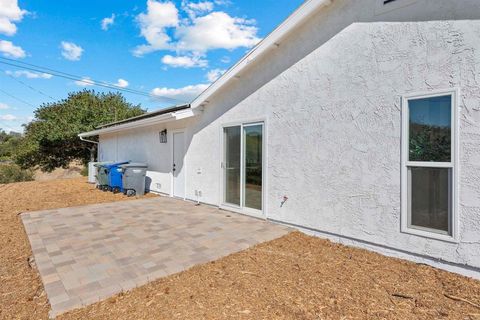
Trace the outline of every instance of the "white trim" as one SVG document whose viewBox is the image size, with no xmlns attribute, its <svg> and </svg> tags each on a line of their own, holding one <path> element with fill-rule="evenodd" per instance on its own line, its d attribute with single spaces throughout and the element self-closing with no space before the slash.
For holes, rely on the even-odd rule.
<svg viewBox="0 0 480 320">
<path fill-rule="evenodd" d="M 266 124 L 267 122 L 265 118 L 255 119 L 225 123 L 220 126 L 220 132 L 221 158 L 220 167 L 221 167 L 219 180 L 220 190 L 219 194 L 221 197 L 218 204 L 219 208 L 263 219 L 267 218 L 266 204 L 267 186 L 266 179 L 267 175 L 266 138 Z M 244 127 L 252 126 L 255 125 L 262 125 L 262 210 L 258 210 L 246 207 L 244 203 L 245 200 L 243 195 L 244 191 L 244 159 L 245 151 L 243 150 L 244 146 Z M 230 204 L 225 202 L 225 162 L 224 164 L 225 156 L 225 140 L 224 129 L 230 127 L 235 127 L 240 126 L 241 142 L 241 161 L 240 198 L 240 205 Z"/>
<path fill-rule="evenodd" d="M 235 78 L 253 61 L 262 56 L 271 49 L 277 47 L 283 38 L 284 38 L 296 27 L 305 21 L 318 10 L 331 4 L 333 0 L 308 0 L 301 6 L 272 32 L 259 43 L 231 68 L 226 72 L 215 82 L 197 97 L 191 104 L 192 109 L 208 104 L 208 99 L 216 92 L 231 80 Z"/>
<path fill-rule="evenodd" d="M 187 196 L 187 172 L 186 149 L 186 144 L 187 146 L 186 137 L 186 130 L 185 128 L 181 128 L 179 129 L 169 130 L 169 131 L 171 135 L 171 141 L 172 141 L 170 150 L 171 155 L 170 160 L 170 166 L 171 188 L 170 197 L 179 199 L 186 200 Z M 173 171 L 174 153 L 174 146 L 175 142 L 174 139 L 174 135 L 178 133 L 182 133 L 184 134 L 183 157 L 183 169 L 185 170 L 184 175 L 185 173 L 184 186 L 184 196 L 183 198 L 175 196 L 174 185 L 174 175 Z"/>
<path fill-rule="evenodd" d="M 78 137 L 89 137 L 103 134 L 112 133 L 135 129 L 155 125 L 161 123 L 171 122 L 188 118 L 193 117 L 197 115 L 203 111 L 201 109 L 193 110 L 189 108 L 189 109 L 180 110 L 175 112 L 171 112 L 150 118 L 134 121 L 105 128 L 79 134 Z"/>
<path fill-rule="evenodd" d="M 406 94 L 402 98 L 402 127 L 401 138 L 401 232 L 438 240 L 457 243 L 459 240 L 459 166 L 459 105 L 460 89 L 448 89 L 446 90 L 435 90 L 427 92 Z M 434 231 L 430 231 L 426 228 L 413 228 L 408 226 L 408 167 L 412 166 L 418 167 L 441 168 L 448 168 L 452 169 L 452 198 L 453 202 L 451 208 L 451 236 Z M 449 94 L 452 98 L 451 108 L 452 112 L 451 126 L 452 130 L 451 162 L 447 163 L 431 162 L 423 162 L 409 161 L 409 113 L 408 104 L 409 100 L 437 97 Z"/>
</svg>

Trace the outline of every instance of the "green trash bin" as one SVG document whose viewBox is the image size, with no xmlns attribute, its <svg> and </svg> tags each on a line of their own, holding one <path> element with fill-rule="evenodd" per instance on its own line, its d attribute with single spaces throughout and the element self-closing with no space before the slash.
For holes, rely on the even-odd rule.
<svg viewBox="0 0 480 320">
<path fill-rule="evenodd" d="M 104 191 L 107 191 L 109 186 L 108 177 L 108 169 L 104 166 L 111 163 L 112 162 L 110 162 L 99 162 L 94 165 L 97 169 L 96 179 L 97 181 L 97 188 Z"/>
</svg>

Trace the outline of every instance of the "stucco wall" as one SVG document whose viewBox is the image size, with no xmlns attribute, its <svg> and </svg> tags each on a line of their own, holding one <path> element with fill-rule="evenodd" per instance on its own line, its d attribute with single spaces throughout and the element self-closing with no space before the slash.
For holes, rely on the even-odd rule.
<svg viewBox="0 0 480 320">
<path fill-rule="evenodd" d="M 344 30 L 312 53 L 246 98 L 235 90 L 235 85 L 216 96 L 212 106 L 206 108 L 204 114 L 192 128 L 193 137 L 188 150 L 188 172 L 191 182 L 202 189 L 205 203 L 220 204 L 221 125 L 231 122 L 265 120 L 267 133 L 267 202 L 266 213 L 268 218 L 318 230 L 336 239 L 357 239 L 351 243 L 364 245 L 389 254 L 396 252 L 419 259 L 430 257 L 449 263 L 463 265 L 474 274 L 480 267 L 480 129 L 480 92 L 478 83 L 480 59 L 480 21 L 446 21 L 442 22 L 354 24 Z M 407 93 L 456 87 L 461 89 L 461 110 L 460 243 L 456 244 L 400 233 L 400 178 L 401 96 Z M 289 199 L 283 207 L 279 205 L 285 194 Z M 193 168 L 202 168 L 201 176 L 193 172 Z M 188 196 L 192 197 L 193 188 L 188 188 Z"/>
<path fill-rule="evenodd" d="M 183 129 L 188 127 L 189 120 L 184 120 L 136 129 L 113 134 L 101 135 L 98 156 L 99 161 L 128 161 L 146 163 L 148 164 L 147 179 L 147 187 L 152 191 L 167 194 L 171 194 L 172 182 L 171 170 L 172 166 L 172 130 Z M 167 143 L 160 143 L 159 132 L 165 129 L 168 131 Z"/>
<path fill-rule="evenodd" d="M 456 271 L 480 277 L 480 110 L 479 70 L 480 60 L 480 21 L 406 22 L 402 23 L 380 22 L 351 24 L 352 21 L 411 21 L 480 18 L 480 2 L 471 0 L 458 1 L 442 0 L 404 0 L 407 7 L 379 14 L 376 0 L 355 1 L 335 0 L 329 8 L 318 13 L 284 40 L 265 57 L 253 63 L 237 79 L 211 98 L 202 115 L 179 127 L 187 127 L 187 198 L 195 199 L 195 190 L 202 190 L 201 201 L 216 205 L 221 204 L 221 126 L 228 123 L 264 120 L 266 124 L 267 192 L 265 213 L 268 218 L 317 230 L 312 232 L 346 243 L 365 247 L 385 253 L 433 264 Z M 401 96 L 407 93 L 454 87 L 461 88 L 460 228 L 460 242 L 456 244 L 400 233 L 400 170 Z M 170 165 L 169 151 L 159 152 L 153 143 L 159 128 L 138 130 L 143 133 L 124 132 L 116 138 L 102 136 L 101 140 L 110 155 L 114 148 L 120 149 L 133 141 L 131 136 L 136 136 L 137 148 L 148 149 L 151 155 L 130 148 L 125 152 L 142 154 L 152 163 L 166 161 Z M 279 204 L 285 194 L 290 198 L 282 208 Z M 169 171 L 159 171 L 166 179 L 170 179 Z"/>
</svg>

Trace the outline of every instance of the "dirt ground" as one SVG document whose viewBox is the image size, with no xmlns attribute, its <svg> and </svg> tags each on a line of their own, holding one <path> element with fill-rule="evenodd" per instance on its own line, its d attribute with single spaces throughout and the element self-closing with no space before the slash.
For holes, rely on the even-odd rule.
<svg viewBox="0 0 480 320">
<path fill-rule="evenodd" d="M 18 215 L 23 212 L 54 208 L 76 206 L 84 204 L 118 201 L 131 199 L 119 194 L 105 193 L 97 190 L 91 185 L 86 182 L 86 178 L 80 178 L 35 182 L 26 182 L 0 185 L 0 319 L 48 319 L 49 307 L 41 281 L 36 270 L 31 268 L 29 264 L 29 259 L 32 255 L 31 249 L 21 221 Z"/>
<path fill-rule="evenodd" d="M 406 319 L 480 319 L 480 282 L 430 267 L 387 257 L 367 251 L 343 246 L 295 232 L 284 237 L 204 265 L 200 265 L 181 273 L 167 277 L 93 305 L 62 315 L 59 319 Z M 49 308 L 40 280 L 28 263 L 31 251 L 20 220 L 16 214 L 22 211 L 71 206 L 80 204 L 126 199 L 121 196 L 96 191 L 82 179 L 43 182 L 32 182 L 1 186 L 0 225 L 0 318 L 46 319 Z"/>
<path fill-rule="evenodd" d="M 60 168 L 56 168 L 53 172 L 43 172 L 39 169 L 35 170 L 35 181 L 46 181 L 62 179 L 68 179 L 77 178 L 81 177 L 81 172 L 84 166 L 80 163 L 72 162 L 67 169 Z"/>
</svg>

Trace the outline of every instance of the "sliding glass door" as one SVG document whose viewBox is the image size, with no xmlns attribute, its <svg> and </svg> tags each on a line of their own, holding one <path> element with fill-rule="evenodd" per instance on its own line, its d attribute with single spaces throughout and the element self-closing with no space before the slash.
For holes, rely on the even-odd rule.
<svg viewBox="0 0 480 320">
<path fill-rule="evenodd" d="M 233 126 L 224 128 L 224 159 L 223 163 L 224 173 L 224 203 L 227 205 L 232 205 L 241 209 L 251 209 L 255 211 L 262 212 L 263 203 L 263 123 L 256 123 Z"/>
<path fill-rule="evenodd" d="M 224 168 L 225 202 L 233 205 L 240 206 L 241 192 L 241 127 L 229 127 L 224 129 L 225 151 Z"/>
</svg>

